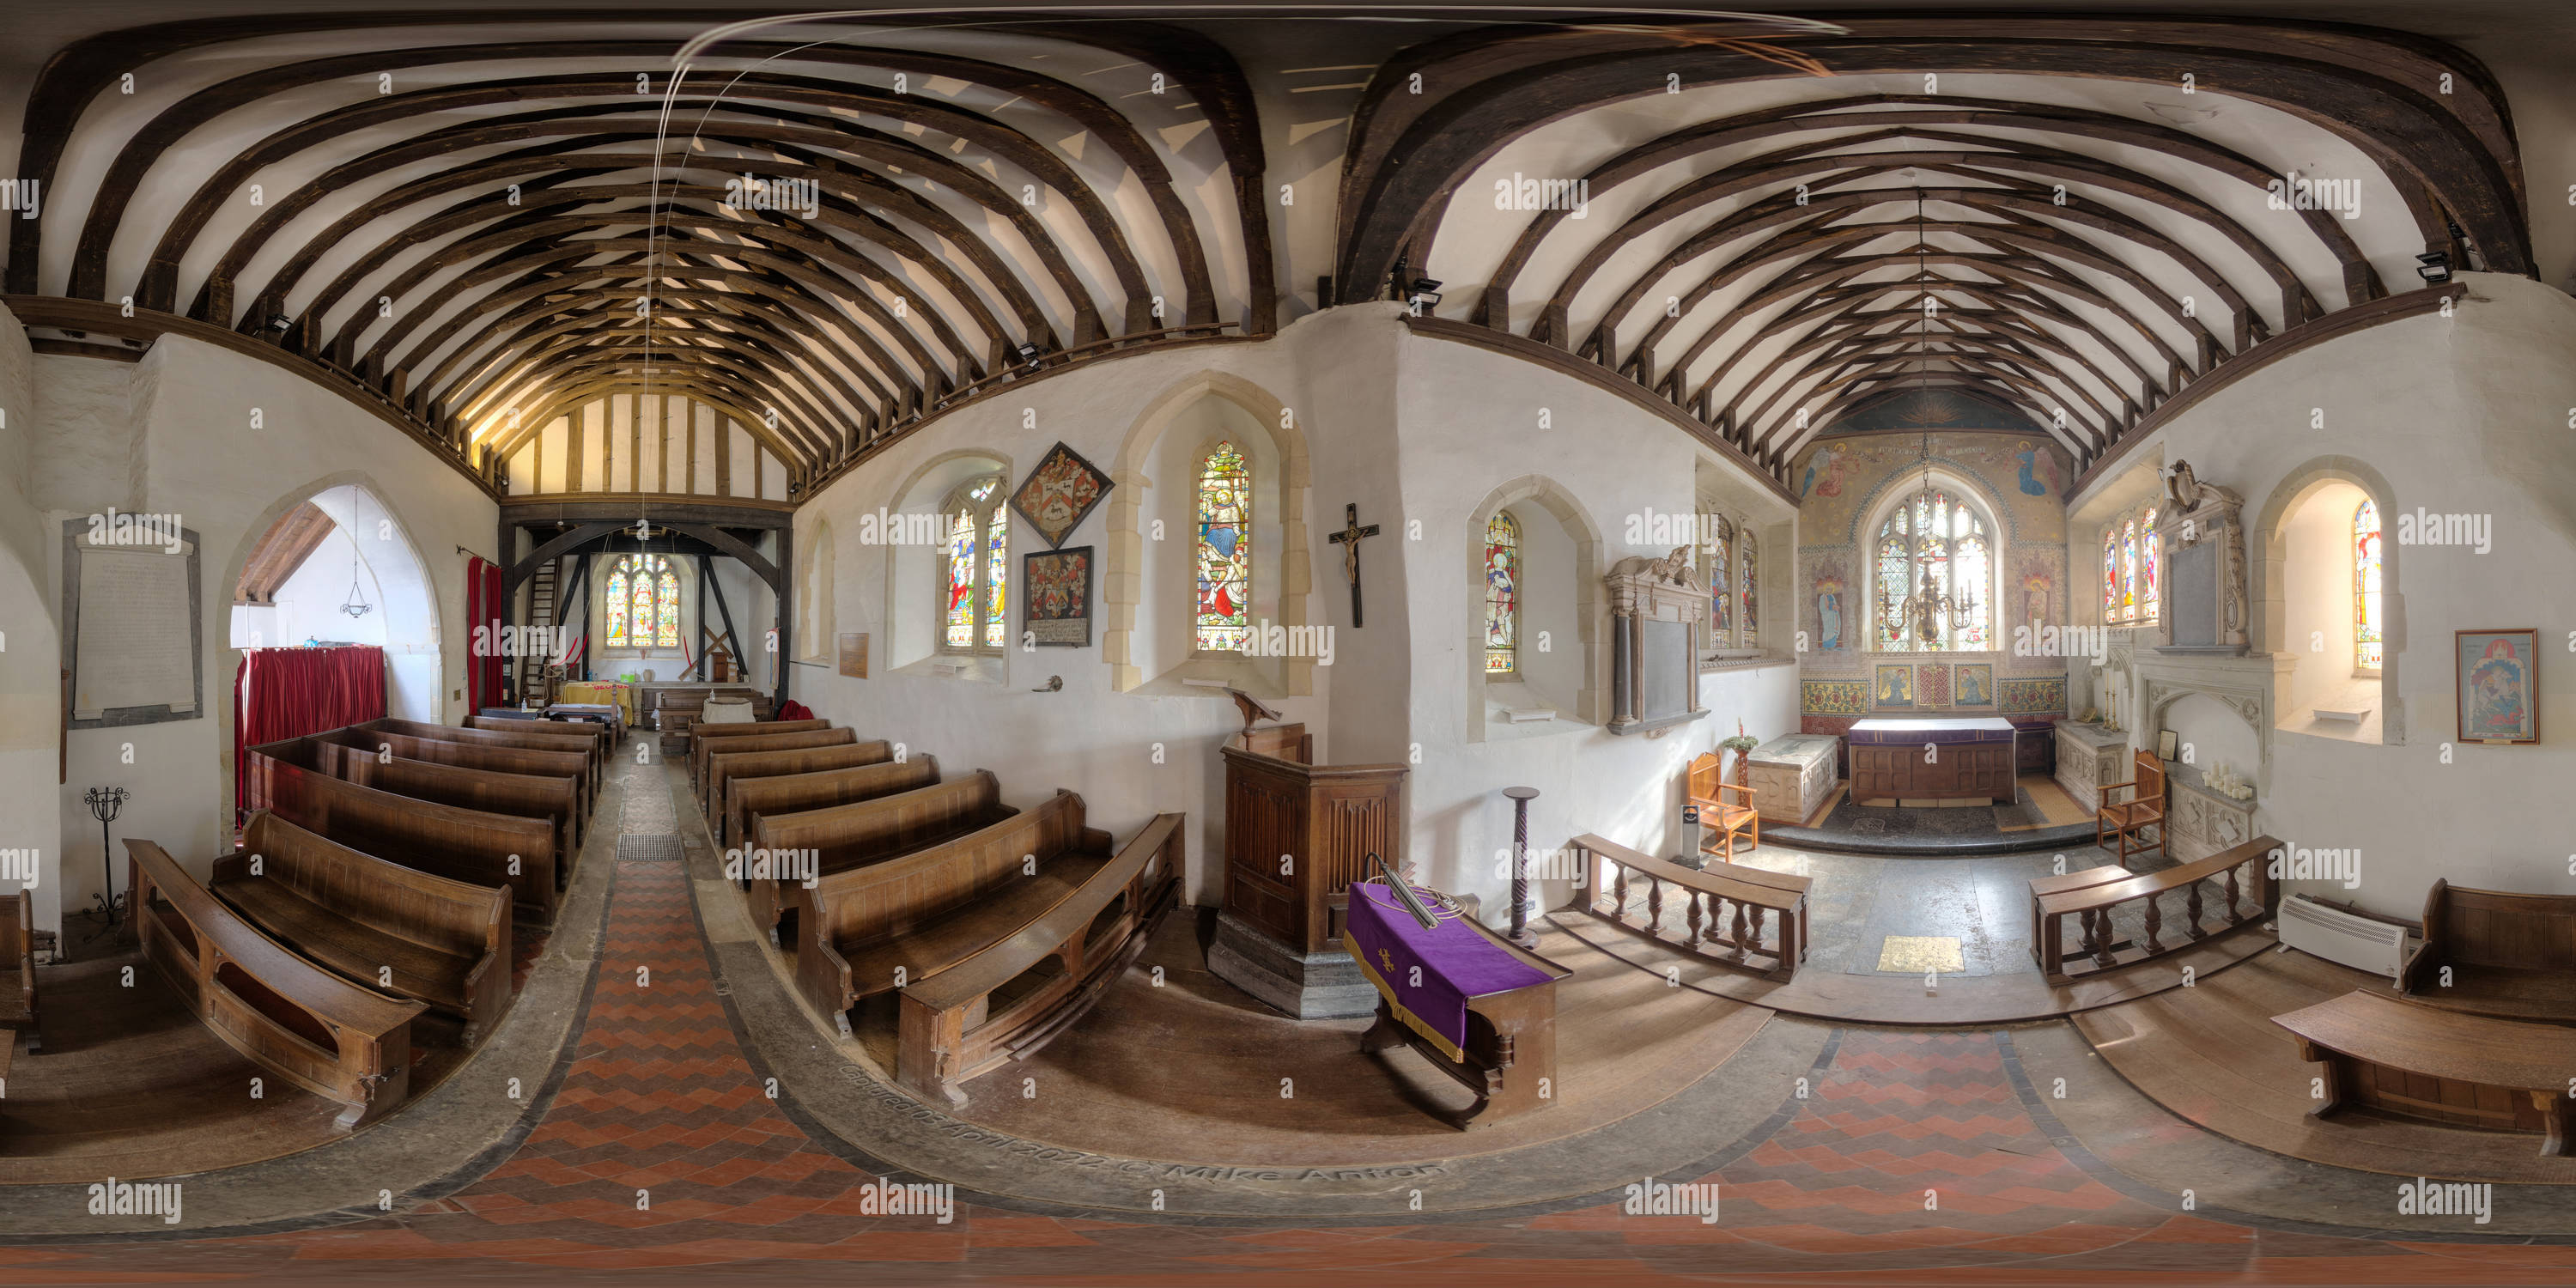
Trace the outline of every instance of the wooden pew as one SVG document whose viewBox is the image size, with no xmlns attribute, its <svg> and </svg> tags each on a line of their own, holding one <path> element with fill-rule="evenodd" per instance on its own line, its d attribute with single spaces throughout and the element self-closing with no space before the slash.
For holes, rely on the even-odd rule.
<svg viewBox="0 0 2576 1288">
<path fill-rule="evenodd" d="M 2541 1156 L 2568 1157 L 2576 1100 L 2567 1094 L 2568 1069 L 2576 1066 L 2576 1030 L 2557 1024 L 2527 1023 L 2419 1004 L 2365 989 L 2271 1019 L 2297 1039 L 2300 1059 L 2323 1065 L 2323 1094 L 2309 1116 L 2322 1118 L 2353 1102 L 2385 1113 L 2467 1127 L 2541 1133 Z"/>
<path fill-rule="evenodd" d="M 1052 799 L 1034 809 L 928 849 L 823 876 L 808 896 L 795 940 L 798 988 L 821 1014 L 840 1016 L 863 998 L 926 980 L 1015 934 L 1065 901 L 1112 857 L 1109 834 L 1085 827 L 1082 798 L 1061 789 Z M 1037 874 L 1024 876 L 1024 862 L 1033 855 Z"/>
<path fill-rule="evenodd" d="M 706 792 L 706 760 L 720 750 L 736 756 L 746 752 L 785 752 L 796 747 L 840 747 L 841 742 L 858 742 L 858 733 L 851 729 L 784 729 L 774 733 L 764 724 L 719 724 L 715 729 L 750 729 L 750 734 L 721 734 L 717 737 L 699 737 L 688 744 L 688 787 Z M 804 721 L 788 721 L 788 724 L 804 724 Z"/>
<path fill-rule="evenodd" d="M 334 1123 L 343 1132 L 392 1110 L 408 1097 L 413 1020 L 427 1009 L 418 1002 L 390 998 L 343 979 L 273 941 L 218 900 L 152 841 L 128 838 L 130 908 L 126 934 L 140 938 L 143 955 L 178 990 L 192 1012 L 226 1044 L 289 1083 L 346 1106 Z"/>
<path fill-rule="evenodd" d="M 21 889 L 0 904 L 0 1034 L 25 1033 L 30 1055 L 42 1050 L 36 974 L 33 958 L 34 938 L 31 890 Z M 8 1037 L 0 1035 L 0 1053 L 12 1049 Z"/>
<path fill-rule="evenodd" d="M 577 811 L 586 814 L 589 802 L 583 790 L 587 782 L 588 762 L 579 752 L 542 750 L 441 740 L 355 726 L 312 735 L 319 740 L 337 743 L 370 755 L 388 755 L 415 761 L 519 775 L 570 779 Z"/>
<path fill-rule="evenodd" d="M 2446 879 L 2436 879 L 2428 893 L 2423 920 L 2423 938 L 2401 967 L 2398 986 L 2406 995 L 2432 1004 L 2487 1015 L 2534 1020 L 2576 1020 L 2576 896 L 2519 893 L 2450 886 Z"/>
<path fill-rule="evenodd" d="M 556 852 L 568 860 L 579 853 L 583 812 L 575 778 L 513 774 L 417 760 L 360 749 L 345 742 L 314 737 L 304 740 L 314 753 L 315 767 L 343 780 L 413 798 L 488 812 L 548 819 L 556 826 Z M 558 878 L 569 877 L 570 862 L 558 866 Z"/>
<path fill-rule="evenodd" d="M 689 764 L 690 782 L 693 788 L 700 784 L 709 744 L 731 739 L 765 737 L 830 729 L 829 720 L 760 722 L 693 726 L 690 733 Z M 751 750 L 759 748 L 742 747 L 734 750 Z"/>
<path fill-rule="evenodd" d="M 389 718 L 379 718 L 350 728 L 367 733 L 397 733 L 428 740 L 498 748 L 513 748 L 561 754 L 578 754 L 579 749 L 567 750 L 555 735 L 519 734 Z M 586 809 L 595 806 L 603 776 L 602 767 L 593 757 L 583 754 L 580 773 Z"/>
<path fill-rule="evenodd" d="M 927 848 L 998 823 L 1018 812 L 1000 801 L 997 779 L 988 771 L 977 771 L 958 780 L 887 791 L 918 773 L 909 762 L 903 766 L 881 765 L 841 773 L 864 776 L 846 785 L 851 790 L 878 792 L 843 804 L 795 812 L 747 813 L 744 828 L 750 852 L 810 854 L 814 861 L 814 879 Z M 777 935 L 783 914 L 805 908 L 809 887 L 798 881 L 754 881 L 746 884 L 746 898 L 754 923 Z"/>
<path fill-rule="evenodd" d="M 616 740 L 612 730 L 605 726 L 591 722 L 548 719 L 526 719 L 473 716 L 468 719 L 465 727 L 482 731 L 514 733 L 563 739 L 567 745 L 584 747 L 595 768 L 604 768 L 606 760 L 616 749 Z"/>
<path fill-rule="evenodd" d="M 1813 879 L 1723 863 L 1695 870 L 1616 844 L 1591 833 L 1574 837 L 1568 845 L 1586 856 L 1587 875 L 1597 893 L 1585 902 L 1585 911 L 1610 923 L 1711 962 L 1785 982 L 1793 978 L 1810 947 L 1809 896 Z M 1628 919 L 1625 910 L 1630 877 L 1647 879 L 1647 918 L 1642 925 Z M 1683 894 L 1682 926 L 1669 936 L 1663 930 L 1665 888 L 1669 886 Z M 1595 857 L 1618 868 L 1615 881 L 1599 881 Z M 1766 919 L 1774 924 L 1766 940 Z M 1733 904 L 1732 925 L 1725 912 Z"/>
<path fill-rule="evenodd" d="M 549 820 L 496 814 L 410 798 L 358 785 L 266 753 L 272 748 L 292 752 L 298 741 L 251 748 L 246 759 L 249 807 L 271 809 L 288 822 L 371 856 L 473 885 L 508 887 L 523 920 L 551 922 L 558 894 L 553 824 Z"/>
<path fill-rule="evenodd" d="M 269 937 L 364 987 L 419 1001 L 462 1022 L 461 1044 L 471 1048 L 496 1024 L 511 998 L 511 905 L 507 890 L 450 880 L 375 858 L 296 826 L 265 810 L 252 813 L 239 851 L 216 860 L 207 889 Z"/>
<path fill-rule="evenodd" d="M 739 806 L 742 790 L 753 782 L 785 777 L 800 778 L 892 762 L 890 744 L 881 740 L 832 746 L 743 753 L 721 752 L 711 758 L 711 771 L 723 780 L 723 790 L 711 801 L 710 833 L 720 848 L 743 843 L 748 836 L 745 813 Z M 844 803 L 865 797 L 854 796 L 814 799 L 792 792 L 784 796 L 768 795 L 769 812 L 786 813 Z M 905 790 L 937 781 L 934 757 L 913 757 L 934 766 L 930 777 L 895 790 Z"/>
<path fill-rule="evenodd" d="M 1007 1061 L 1026 1059 L 1081 1018 L 1140 953 L 1175 899 L 1184 853 L 1181 813 L 1159 815 L 1069 897 L 1041 917 L 951 968 L 900 992 L 898 1079 L 916 1092 L 964 1104 L 961 1084 Z"/>
<path fill-rule="evenodd" d="M 874 763 L 892 758 L 892 745 L 884 740 L 859 741 L 851 729 L 829 729 L 767 737 L 721 740 L 710 744 L 700 783 L 701 808 L 712 831 L 722 820 L 726 789 L 732 779 L 750 769 L 750 776 L 761 776 L 760 758 L 777 754 L 855 747 L 870 750 L 874 755 L 858 763 Z M 785 746 L 765 745 L 784 740 Z"/>
</svg>

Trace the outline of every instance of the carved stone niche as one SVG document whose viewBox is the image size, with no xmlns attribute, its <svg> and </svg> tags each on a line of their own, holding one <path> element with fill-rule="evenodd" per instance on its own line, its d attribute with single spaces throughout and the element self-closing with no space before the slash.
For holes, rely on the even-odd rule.
<svg viewBox="0 0 2576 1288">
<path fill-rule="evenodd" d="M 1612 621 L 1613 713 L 1606 729 L 1615 735 L 1659 730 L 1700 718 L 1707 713 L 1698 702 L 1698 660 L 1711 607 L 1711 594 L 1697 582 L 1688 561 L 1689 547 L 1683 545 L 1660 559 L 1634 556 L 1621 560 L 1605 578 Z"/>
<path fill-rule="evenodd" d="M 2229 489 L 2197 481 L 2187 461 L 2177 460 L 2167 480 L 2169 502 L 2159 515 L 2156 529 L 2162 550 L 2158 650 L 2167 653 L 2244 655 L 2250 643 L 2248 607 L 2249 581 L 2241 517 L 2242 497 Z"/>
</svg>

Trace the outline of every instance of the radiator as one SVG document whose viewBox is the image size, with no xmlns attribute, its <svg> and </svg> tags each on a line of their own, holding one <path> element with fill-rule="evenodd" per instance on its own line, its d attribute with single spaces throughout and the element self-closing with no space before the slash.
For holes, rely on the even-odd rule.
<svg viewBox="0 0 2576 1288">
<path fill-rule="evenodd" d="M 2277 919 L 2281 943 L 2349 967 L 2396 979 L 2406 951 L 2407 931 L 2401 926 L 2358 916 L 2320 904 L 2302 895 L 2293 895 L 2282 902 Z"/>
</svg>

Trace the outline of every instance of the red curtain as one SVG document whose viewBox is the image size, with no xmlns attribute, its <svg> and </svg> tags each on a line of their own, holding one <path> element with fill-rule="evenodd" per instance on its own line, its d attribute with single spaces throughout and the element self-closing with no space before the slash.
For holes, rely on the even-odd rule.
<svg viewBox="0 0 2576 1288">
<path fill-rule="evenodd" d="M 470 557 L 466 577 L 468 632 L 481 635 L 481 640 L 469 647 L 468 672 L 469 715 L 500 704 L 503 672 L 502 629 L 503 569 L 476 556 Z"/>
<path fill-rule="evenodd" d="M 247 650 L 237 674 L 235 687 L 237 811 L 246 805 L 245 748 L 381 718 L 387 713 L 384 651 L 375 645 L 328 648 L 276 648 Z"/>
</svg>

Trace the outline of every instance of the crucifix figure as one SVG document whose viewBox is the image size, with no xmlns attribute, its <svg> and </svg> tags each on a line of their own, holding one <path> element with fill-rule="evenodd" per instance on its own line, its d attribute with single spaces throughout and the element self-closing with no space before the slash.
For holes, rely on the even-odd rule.
<svg viewBox="0 0 2576 1288">
<path fill-rule="evenodd" d="M 1363 526 L 1358 523 L 1356 516 L 1356 503 L 1346 504 L 1346 528 L 1328 535 L 1330 542 L 1345 545 L 1345 573 L 1350 585 L 1354 629 L 1363 625 L 1359 555 L 1359 540 L 1379 534 L 1381 526 L 1374 524 Z"/>
</svg>

